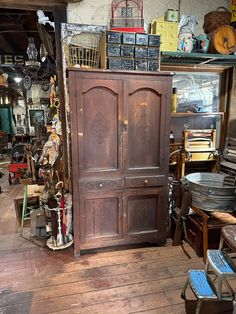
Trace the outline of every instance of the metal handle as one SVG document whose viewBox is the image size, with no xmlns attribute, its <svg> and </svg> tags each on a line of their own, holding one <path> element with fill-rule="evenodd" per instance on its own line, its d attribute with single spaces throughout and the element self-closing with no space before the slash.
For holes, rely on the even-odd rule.
<svg viewBox="0 0 236 314">
<path fill-rule="evenodd" d="M 99 187 L 102 188 L 103 186 L 102 182 L 101 184 L 100 182 Z"/>
<path fill-rule="evenodd" d="M 128 124 L 128 120 L 125 120 L 121 121 L 121 123 L 122 127 L 127 128 Z"/>
<path fill-rule="evenodd" d="M 144 184 L 148 184 L 149 181 L 146 179 L 144 180 Z"/>
</svg>

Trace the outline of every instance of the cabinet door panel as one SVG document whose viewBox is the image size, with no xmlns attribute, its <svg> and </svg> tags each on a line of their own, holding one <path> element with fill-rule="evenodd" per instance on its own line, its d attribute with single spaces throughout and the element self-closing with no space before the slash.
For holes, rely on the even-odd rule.
<svg viewBox="0 0 236 314">
<path fill-rule="evenodd" d="M 166 197 L 165 189 L 163 188 L 151 189 L 148 188 L 131 192 L 126 193 L 124 200 L 124 215 L 125 219 L 124 224 L 124 233 L 126 237 L 152 235 L 156 236 L 161 234 L 165 237 L 166 220 L 167 216 L 166 203 L 165 197 Z"/>
<path fill-rule="evenodd" d="M 166 90 L 166 86 L 165 82 L 157 81 L 131 81 L 127 80 L 125 83 L 125 92 L 126 116 L 128 123 L 126 130 L 124 133 L 125 149 L 125 171 L 131 173 L 153 173 L 154 170 L 157 173 L 163 173 L 168 161 L 163 158 L 168 141 L 166 129 L 167 124 L 166 121 L 167 101 Z"/>
<path fill-rule="evenodd" d="M 79 95 L 79 108 L 78 112 L 79 116 L 78 123 L 79 151 L 79 161 L 80 173 L 83 175 L 95 175 L 99 172 L 99 175 L 106 175 L 110 173 L 114 174 L 120 171 L 121 164 L 120 161 L 120 137 L 119 114 L 121 110 L 121 99 L 120 95 L 122 86 L 120 81 L 86 80 L 82 80 L 82 82 L 78 82 L 81 92 Z"/>
<path fill-rule="evenodd" d="M 121 212 L 122 198 L 120 193 L 112 193 L 107 195 L 101 194 L 102 195 L 96 194 L 82 195 L 80 203 L 81 217 L 80 223 L 81 237 L 81 243 L 86 243 L 96 241 L 107 239 L 116 239 L 122 236 Z M 95 248 L 97 245 L 95 243 Z"/>
</svg>

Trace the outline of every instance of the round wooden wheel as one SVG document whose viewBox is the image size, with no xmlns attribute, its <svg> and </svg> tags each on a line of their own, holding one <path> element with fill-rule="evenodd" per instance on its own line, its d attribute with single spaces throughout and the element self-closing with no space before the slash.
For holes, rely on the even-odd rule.
<svg viewBox="0 0 236 314">
<path fill-rule="evenodd" d="M 226 25 L 225 25 L 218 27 L 216 30 L 209 34 L 210 40 L 210 45 L 209 52 L 215 53 L 226 54 L 230 54 L 236 51 L 236 38 L 235 34 L 234 29 L 233 27 Z"/>
</svg>

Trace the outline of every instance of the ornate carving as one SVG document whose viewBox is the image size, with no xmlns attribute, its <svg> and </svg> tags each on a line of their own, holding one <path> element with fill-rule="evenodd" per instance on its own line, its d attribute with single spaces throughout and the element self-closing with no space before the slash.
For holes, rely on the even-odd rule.
<svg viewBox="0 0 236 314">
<path fill-rule="evenodd" d="M 92 123 L 91 133 L 92 131 L 92 133 L 95 137 L 98 144 L 102 144 L 110 129 L 109 121 L 107 121 L 103 113 L 102 112 L 98 112 L 95 117 L 95 118 Z"/>
<path fill-rule="evenodd" d="M 147 106 L 141 106 L 140 118 L 139 119 L 136 124 L 136 132 L 137 136 L 141 139 L 142 142 L 146 142 L 148 138 L 149 123 L 147 108 Z"/>
</svg>

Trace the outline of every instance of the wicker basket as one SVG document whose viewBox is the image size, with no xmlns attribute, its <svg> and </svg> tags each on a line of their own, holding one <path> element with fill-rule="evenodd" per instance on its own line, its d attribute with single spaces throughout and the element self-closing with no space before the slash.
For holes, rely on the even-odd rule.
<svg viewBox="0 0 236 314">
<path fill-rule="evenodd" d="M 204 17 L 204 23 L 203 28 L 205 33 L 208 34 L 212 32 L 222 25 L 230 25 L 231 19 L 231 13 L 227 8 L 223 7 L 219 7 L 214 11 L 208 12 Z"/>
<path fill-rule="evenodd" d="M 81 33 L 73 36 L 70 42 L 68 49 L 68 66 L 86 68 L 98 68 L 99 66 L 99 62 L 100 54 L 99 45 L 101 34 L 99 33 L 95 33 L 83 32 Z"/>
</svg>

